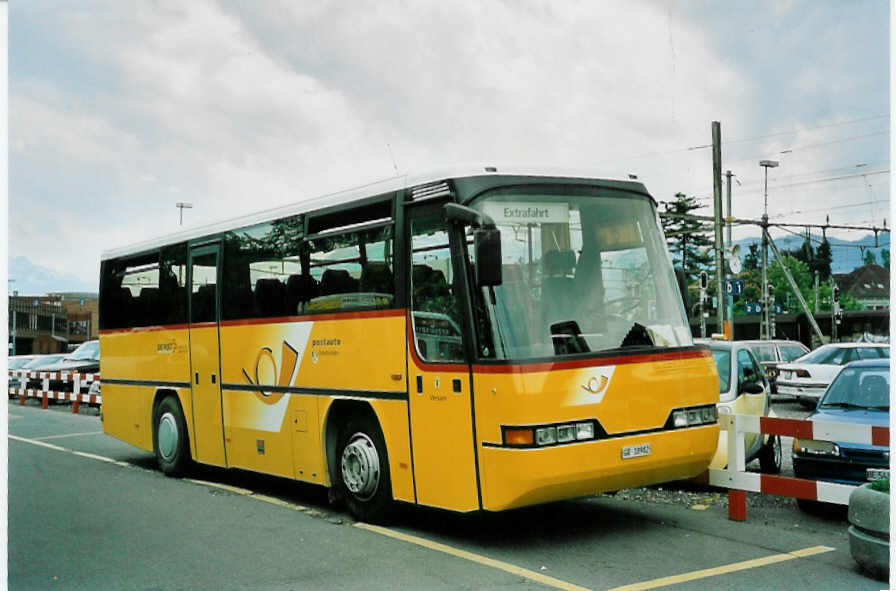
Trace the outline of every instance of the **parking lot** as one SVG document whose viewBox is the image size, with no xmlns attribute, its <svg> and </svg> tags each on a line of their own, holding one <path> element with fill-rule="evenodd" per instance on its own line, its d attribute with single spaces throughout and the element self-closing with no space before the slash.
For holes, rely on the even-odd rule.
<svg viewBox="0 0 896 591">
<path fill-rule="evenodd" d="M 749 496 L 747 522 L 728 522 L 724 493 L 696 485 L 686 484 L 623 492 L 496 514 L 462 515 L 404 506 L 388 528 L 355 523 L 342 508 L 329 506 L 324 489 L 246 472 L 198 468 L 190 479 L 169 479 L 157 470 L 153 456 L 104 435 L 95 409 L 74 416 L 66 405 L 44 410 L 32 402 L 24 406 L 9 402 L 9 584 L 11 589 L 391 589 L 395 588 L 452 589 L 547 588 L 572 589 L 652 589 L 674 585 L 676 589 L 805 589 L 879 589 L 884 584 L 862 575 L 850 556 L 843 514 L 808 515 L 799 511 L 792 499 L 765 499 Z M 779 401 L 774 408 L 780 416 L 806 415 L 798 406 Z"/>
</svg>

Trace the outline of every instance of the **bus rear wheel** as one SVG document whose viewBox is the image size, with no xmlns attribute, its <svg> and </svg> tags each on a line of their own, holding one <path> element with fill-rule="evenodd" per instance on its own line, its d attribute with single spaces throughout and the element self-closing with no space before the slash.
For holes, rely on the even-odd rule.
<svg viewBox="0 0 896 591">
<path fill-rule="evenodd" d="M 153 415 L 153 447 L 160 469 L 168 476 L 180 476 L 186 472 L 190 464 L 190 457 L 185 419 L 178 403 L 172 396 L 165 396 L 155 408 Z"/>
<path fill-rule="evenodd" d="M 382 522 L 388 519 L 392 506 L 391 480 L 385 443 L 381 430 L 375 420 L 369 417 L 356 417 L 347 421 L 342 430 L 337 451 L 337 483 L 352 515 L 360 521 L 375 522 Z"/>
</svg>

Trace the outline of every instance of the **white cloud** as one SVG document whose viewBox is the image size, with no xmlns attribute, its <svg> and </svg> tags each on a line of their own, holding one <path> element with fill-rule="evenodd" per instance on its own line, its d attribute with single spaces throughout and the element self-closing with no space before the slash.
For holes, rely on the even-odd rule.
<svg viewBox="0 0 896 591">
<path fill-rule="evenodd" d="M 831 80 L 831 70 L 823 60 L 808 64 L 791 45 L 785 55 L 763 45 L 771 34 L 768 17 L 748 12 L 732 22 L 749 32 L 731 40 L 753 39 L 749 54 L 731 55 L 719 38 L 728 22 L 687 13 L 677 5 L 645 2 L 379 3 L 362 9 L 353 4 L 269 2 L 261 12 L 255 5 L 197 0 L 186 4 L 161 2 L 134 7 L 106 1 L 55 9 L 14 5 L 28 15 L 29 39 L 46 38 L 56 44 L 52 52 L 78 64 L 84 76 L 71 76 L 33 58 L 10 70 L 11 180 L 10 255 L 26 254 L 39 264 L 92 276 L 100 250 L 176 230 L 175 200 L 191 200 L 197 207 L 184 215 L 187 224 L 223 219 L 392 175 L 393 166 L 387 143 L 402 171 L 436 167 L 458 161 L 521 161 L 591 168 L 613 174 L 637 173 L 660 200 L 680 191 L 700 196 L 712 195 L 710 150 L 681 151 L 710 141 L 710 121 L 722 120 L 723 139 L 753 136 L 851 118 L 836 102 L 869 88 L 865 78 Z M 832 128 L 725 148 L 724 158 L 745 185 L 761 180 L 757 159 L 793 146 L 843 138 L 843 130 Z M 844 165 L 844 151 L 784 155 L 775 178 Z M 823 33 L 835 50 L 838 76 L 852 58 L 848 21 Z M 790 111 L 804 94 L 814 107 L 828 102 L 834 112 Z M 781 27 L 802 21 L 798 5 L 781 8 Z M 806 43 L 820 32 L 796 28 L 782 43 Z M 737 201 L 740 215 L 758 215 L 756 195 Z M 28 238 L 40 228 L 50 228 L 57 240 L 39 245 Z M 795 208 L 818 198 L 819 193 L 787 197 Z M 873 179 L 873 190 L 888 197 L 887 187 Z M 82 222 L 86 199 L 90 215 Z"/>
</svg>

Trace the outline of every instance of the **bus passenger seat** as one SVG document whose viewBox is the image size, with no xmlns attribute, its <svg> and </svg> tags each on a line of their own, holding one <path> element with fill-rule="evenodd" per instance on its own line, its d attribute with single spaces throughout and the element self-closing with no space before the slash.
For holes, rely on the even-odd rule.
<svg viewBox="0 0 896 591">
<path fill-rule="evenodd" d="M 216 284 L 200 285 L 198 289 L 192 296 L 192 316 L 191 320 L 199 321 L 199 322 L 216 320 L 215 315 Z"/>
<path fill-rule="evenodd" d="M 321 295 L 327 295 L 357 292 L 357 287 L 356 280 L 352 278 L 348 271 L 344 269 L 326 269 L 321 277 L 320 290 Z"/>
<path fill-rule="evenodd" d="M 286 310 L 287 314 L 301 313 L 304 306 L 309 300 L 319 295 L 319 287 L 317 282 L 312 275 L 290 275 L 286 284 Z"/>
<path fill-rule="evenodd" d="M 138 295 L 138 307 L 141 322 L 147 325 L 154 325 L 159 323 L 160 312 L 163 310 L 160 304 L 159 288 L 143 287 Z"/>
<path fill-rule="evenodd" d="M 284 284 L 277 279 L 269 278 L 257 279 L 255 286 L 255 301 L 257 314 L 262 317 L 270 317 L 283 316 L 284 314 L 286 291 Z"/>
<path fill-rule="evenodd" d="M 381 261 L 375 262 L 368 262 L 362 270 L 360 281 L 360 291 L 365 292 L 391 294 L 394 292 L 394 281 L 392 272 L 386 263 Z"/>
</svg>

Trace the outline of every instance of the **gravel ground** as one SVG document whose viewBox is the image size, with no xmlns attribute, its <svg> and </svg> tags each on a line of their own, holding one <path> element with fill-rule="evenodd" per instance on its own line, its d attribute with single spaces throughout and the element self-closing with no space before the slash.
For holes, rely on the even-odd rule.
<svg viewBox="0 0 896 591">
<path fill-rule="evenodd" d="M 622 490 L 615 494 L 615 498 L 637 502 L 660 504 L 670 504 L 688 507 L 694 510 L 706 510 L 715 506 L 721 506 L 727 510 L 728 501 L 727 491 L 688 481 L 679 481 L 656 486 Z M 755 493 L 747 493 L 747 502 L 748 510 L 779 509 L 798 509 L 796 499 Z M 803 419 L 811 412 L 796 402 L 781 398 L 773 398 L 772 408 L 776 416 L 784 418 L 794 418 Z M 781 475 L 793 477 L 791 454 L 792 438 L 782 437 L 782 446 L 783 458 Z M 758 459 L 747 464 L 748 471 L 760 473 Z"/>
</svg>

